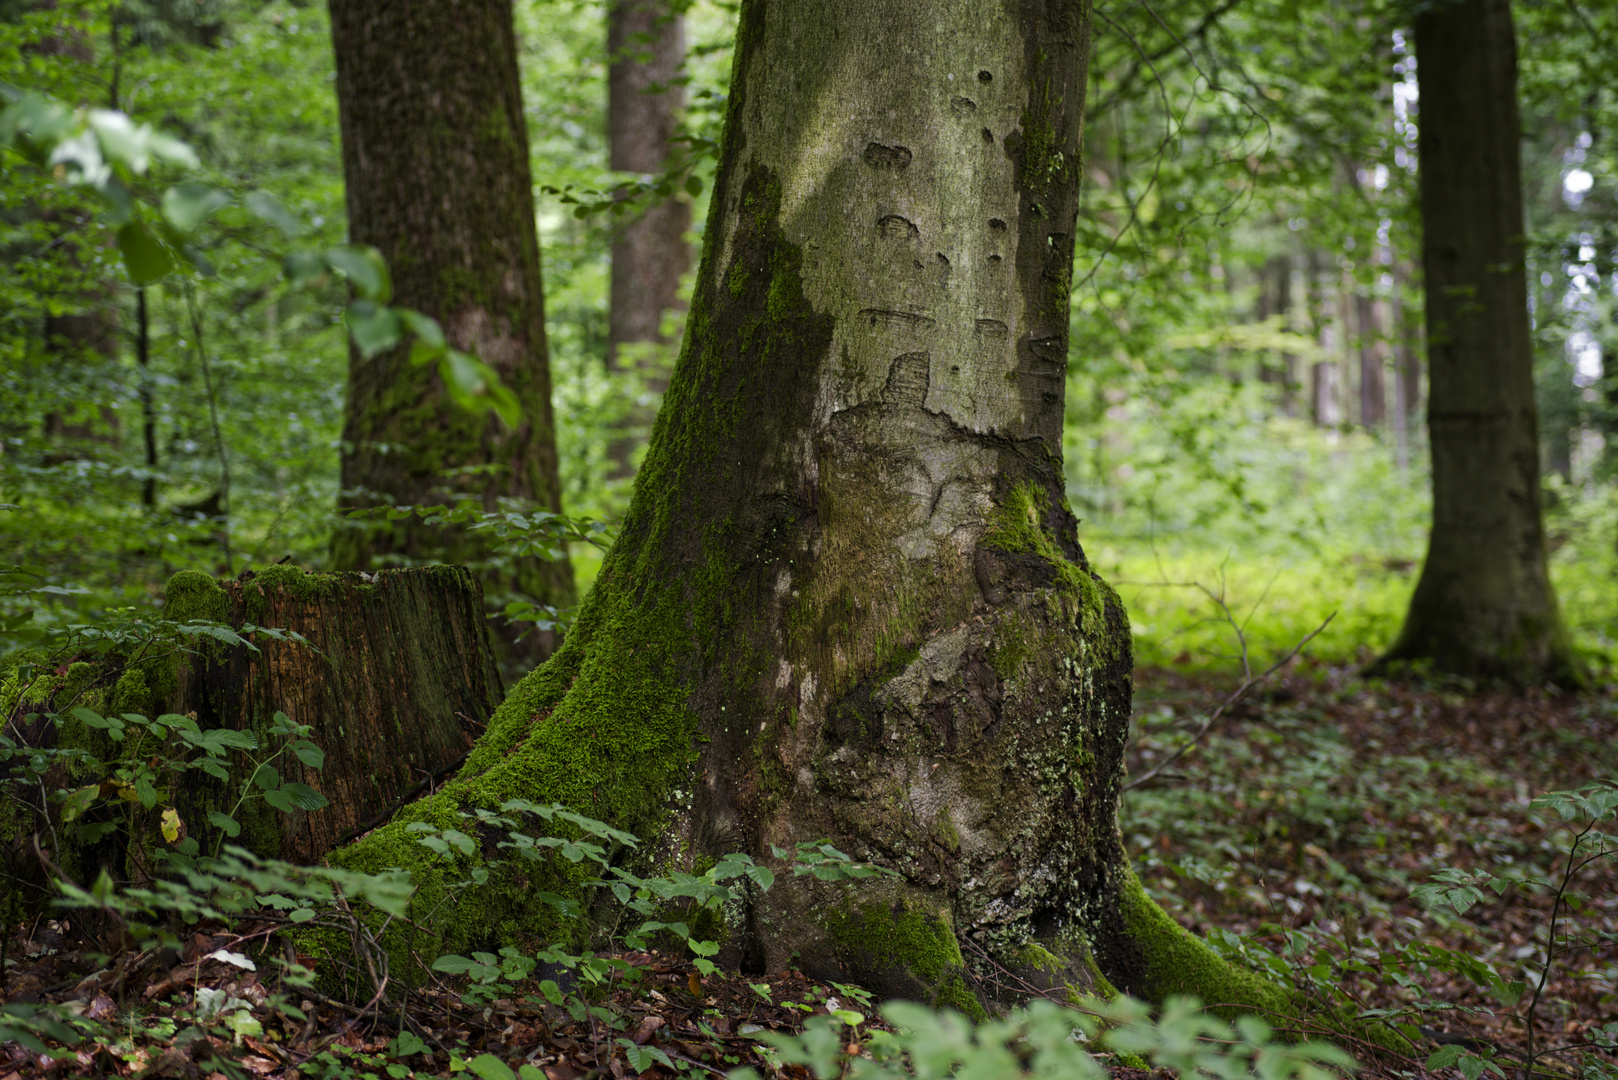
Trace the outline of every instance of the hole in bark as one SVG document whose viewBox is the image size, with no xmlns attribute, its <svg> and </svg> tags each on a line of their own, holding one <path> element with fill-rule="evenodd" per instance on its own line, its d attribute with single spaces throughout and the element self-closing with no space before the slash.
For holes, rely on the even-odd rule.
<svg viewBox="0 0 1618 1080">
<path fill-rule="evenodd" d="M 953 110 L 959 113 L 967 113 L 976 111 L 976 103 L 971 99 L 963 96 L 959 96 L 951 99 L 951 106 Z"/>
<path fill-rule="evenodd" d="M 990 218 L 989 225 L 992 230 L 999 231 L 1007 231 L 1007 224 L 1004 220 L 997 218 Z"/>
<path fill-rule="evenodd" d="M 914 239 L 919 238 L 919 228 L 909 220 L 899 215 L 889 214 L 878 219 L 877 227 L 884 239 L 905 238 Z"/>
<path fill-rule="evenodd" d="M 988 70 L 980 70 L 977 74 L 977 78 L 980 83 L 987 83 L 992 81 L 993 76 Z"/>
<path fill-rule="evenodd" d="M 984 143 L 992 145 L 994 141 L 994 137 L 990 129 L 986 127 L 981 129 L 981 133 Z"/>
<path fill-rule="evenodd" d="M 901 170 L 908 168 L 913 156 L 908 148 L 901 146 L 888 146 L 873 142 L 867 145 L 863 155 L 865 163 L 875 168 Z"/>
<path fill-rule="evenodd" d="M 944 266 L 949 266 L 950 263 L 947 257 L 943 253 L 939 252 L 935 254 L 935 256 L 937 261 Z"/>
<path fill-rule="evenodd" d="M 996 253 L 995 255 L 990 255 L 988 261 L 991 263 L 997 264 L 1002 261 L 1002 257 Z"/>
</svg>

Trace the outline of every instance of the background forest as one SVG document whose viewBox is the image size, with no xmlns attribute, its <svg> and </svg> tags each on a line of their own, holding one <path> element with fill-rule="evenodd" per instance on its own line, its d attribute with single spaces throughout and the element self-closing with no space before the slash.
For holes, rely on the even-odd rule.
<svg viewBox="0 0 1618 1080">
<path fill-rule="evenodd" d="M 1183 924 L 1323 1000 L 1344 992 L 1362 1009 L 1478 1036 L 1405 1061 L 1479 1076 L 1547 1031 L 1609 1052 L 1555 1075 L 1610 1075 L 1618 894 L 1608 858 L 1576 889 L 1580 822 L 1612 817 L 1615 801 L 1533 798 L 1616 775 L 1610 683 L 1618 641 L 1618 7 L 1579 0 L 1514 2 L 1540 463 L 1552 578 L 1575 648 L 1601 689 L 1579 697 L 1437 676 L 1390 684 L 1360 675 L 1397 637 L 1421 568 L 1432 517 L 1417 160 L 1421 100 L 1406 0 L 1117 0 L 1095 8 L 1063 435 L 1067 490 L 1086 555 L 1128 607 L 1137 669 L 1133 775 L 1120 820 L 1143 884 Z M 148 274 L 98 193 L 7 150 L 0 192 L 0 674 L 10 674 L 41 636 L 83 641 L 158 612 L 172 574 L 194 569 L 224 578 L 281 564 L 328 570 L 342 519 L 345 385 L 363 270 L 298 262 L 349 241 L 331 18 L 324 4 L 250 0 L 0 0 L 0 93 L 124 113 L 152 160 L 150 190 L 183 180 L 229 196 L 162 208 L 171 222 L 194 214 L 174 265 Z M 654 335 L 626 339 L 612 315 L 613 253 L 644 206 L 675 202 L 693 255 L 700 245 L 730 77 L 738 5 L 718 0 L 676 2 L 686 50 L 670 81 L 685 94 L 666 171 L 610 168 L 608 9 L 599 0 L 518 0 L 514 7 L 536 218 L 565 536 L 543 535 L 585 595 L 622 516 L 682 331 L 691 274 Z M 521 1076 L 576 1079 L 564 1042 L 593 1047 L 597 1074 L 745 1066 L 796 1077 L 849 1067 L 812 1034 L 847 1027 L 868 1042 L 874 1004 L 858 990 L 783 977 L 772 987 L 697 966 L 657 968 L 668 994 L 710 995 L 705 1021 L 622 1005 L 612 980 L 588 1008 L 533 1018 L 511 1003 L 536 962 L 514 955 L 441 958 L 457 985 L 421 996 L 446 1019 L 415 1026 L 403 1004 L 379 1032 L 332 998 L 196 989 L 188 1007 L 219 1053 L 211 1065 L 154 1020 L 120 1043 L 105 1035 L 94 1070 L 189 1076 L 192 1059 L 230 1074 L 417 1075 L 468 1069 L 487 1080 L 517 1076 L 500 1047 L 546 1030 Z M 1110 1067 L 1227 1068 L 1176 1046 L 1194 1034 L 1266 1051 L 1268 1036 L 1124 1011 L 1113 1013 Z M 512 591 L 489 596 L 493 626 L 512 618 L 541 641 L 571 620 L 570 600 Z M 57 1056 L 12 1054 L 16 1071 L 91 1068 L 60 1030 L 10 1012 L 6 1034 Z M 12 1003 L 50 1001 L 39 919 L 11 933 Z M 197 985 L 235 964 L 239 912 L 216 906 L 187 915 L 230 926 L 185 955 Z M 796 1011 L 830 1020 L 807 1035 L 714 1057 L 703 1039 L 801 1026 Z M 1249 699 L 1251 677 L 1308 639 L 1307 650 Z M 885 1025 L 977 1045 L 919 1015 Z M 1301 1077 L 1336 1059 L 1323 1050 L 1273 1066 Z M 196 161 L 149 140 L 140 125 L 189 145 Z M 1043 1037 L 1029 1018 L 993 1039 Z M 1568 911 L 1594 929 L 1574 946 Z M 470 467 L 453 482 L 476 492 L 481 473 Z M 506 683 L 529 665 L 505 653 Z M 630 33 L 625 52 L 655 44 Z"/>
<path fill-rule="evenodd" d="M 1142 660 L 1211 663 L 1231 649 L 1203 595 L 1161 581 L 1219 587 L 1269 650 L 1290 644 L 1339 610 L 1312 649 L 1317 656 L 1369 659 L 1395 635 L 1423 552 L 1427 497 L 1417 219 L 1413 210 L 1416 77 L 1398 7 L 1287 4 L 1102 11 L 1092 71 L 1066 434 L 1069 491 L 1091 559 L 1125 591 Z M 233 5 L 207 2 L 13 11 L 2 25 L 12 81 L 65 101 L 115 107 L 190 141 L 220 186 L 273 193 L 296 221 L 295 245 L 238 205 L 223 208 L 204 252 L 212 272 L 149 286 L 143 361 L 136 291 L 121 284 L 105 224 L 90 214 L 87 195 L 22 169 L 7 172 L 4 299 L 6 500 L 20 508 L 0 516 L 10 557 L 65 593 L 10 598 L 46 620 L 74 621 L 111 605 L 147 603 L 171 571 L 191 566 L 231 573 L 282 559 L 322 567 L 336 504 L 344 351 L 339 290 L 288 291 L 272 252 L 339 243 L 346 237 L 328 25 L 319 6 Z M 1604 435 L 1612 422 L 1601 357 L 1613 348 L 1612 98 L 1599 76 L 1612 45 L 1604 14 L 1548 2 L 1517 9 L 1538 399 L 1555 584 L 1581 650 L 1601 664 L 1611 643 L 1615 519 Z M 604 16 L 598 5 L 525 4 L 518 14 L 566 512 L 611 521 L 628 490 L 608 451 L 627 416 L 656 392 L 634 374 L 605 367 L 609 250 L 623 217 L 576 211 L 556 190 L 609 191 L 624 177 L 606 170 Z M 698 3 L 688 13 L 686 134 L 712 140 L 722 108 L 734 11 Z M 598 557 L 583 543 L 571 551 L 581 592 Z"/>
</svg>

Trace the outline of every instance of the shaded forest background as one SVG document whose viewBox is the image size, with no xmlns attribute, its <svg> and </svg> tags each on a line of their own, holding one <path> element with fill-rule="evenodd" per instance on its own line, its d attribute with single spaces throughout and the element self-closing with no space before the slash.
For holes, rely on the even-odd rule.
<svg viewBox="0 0 1618 1080">
<path fill-rule="evenodd" d="M 1142 661 L 1228 665 L 1235 644 L 1220 611 L 1193 582 L 1226 599 L 1258 655 L 1281 650 L 1339 611 L 1312 647 L 1317 656 L 1369 660 L 1395 635 L 1422 557 L 1428 510 L 1418 228 L 1413 206 L 1419 102 L 1403 9 L 1378 3 L 1259 2 L 1105 7 L 1098 13 L 1075 280 L 1066 444 L 1069 492 L 1090 558 L 1124 592 Z M 122 284 L 109 234 L 83 192 L 19 170 L 0 187 L 5 275 L 0 281 L 4 462 L 0 546 L 51 591 L 4 598 L 56 623 L 83 621 L 109 606 L 150 605 L 171 571 L 192 566 L 228 575 L 284 559 L 321 568 L 333 526 L 344 373 L 343 289 L 291 292 L 280 283 L 280 237 L 237 205 L 224 208 L 202 254 L 214 272 L 168 279 L 145 289 L 147 341 L 141 353 L 139 292 Z M 1618 524 L 1610 443 L 1618 385 L 1602 365 L 1618 345 L 1612 86 L 1600 78 L 1618 30 L 1610 13 L 1561 2 L 1516 5 L 1536 374 L 1553 577 L 1580 651 L 1602 668 L 1612 647 Z M 345 231 L 329 26 L 321 5 L 202 2 L 7 7 L 0 22 L 0 54 L 16 82 L 67 102 L 113 107 L 189 140 L 222 187 L 273 192 L 299 223 L 298 246 L 341 244 Z M 518 32 L 544 264 L 546 317 L 566 512 L 611 521 L 625 507 L 629 480 L 617 463 L 627 424 L 646 424 L 674 346 L 638 343 L 634 364 L 607 365 L 609 252 L 627 217 L 582 206 L 633 176 L 607 171 L 605 14 L 600 3 L 519 4 Z M 684 137 L 716 139 L 728 77 L 734 7 L 699 1 L 686 14 Z M 571 552 L 581 594 L 598 566 L 599 550 L 577 543 Z M 677 188 L 702 223 L 707 187 Z M 706 182 L 712 159 L 696 152 L 690 174 Z M 678 340 L 680 312 L 668 311 L 667 340 Z"/>
</svg>

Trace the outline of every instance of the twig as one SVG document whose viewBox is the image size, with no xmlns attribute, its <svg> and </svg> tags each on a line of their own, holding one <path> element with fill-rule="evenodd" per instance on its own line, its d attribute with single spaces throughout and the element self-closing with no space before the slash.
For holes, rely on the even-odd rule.
<svg viewBox="0 0 1618 1080">
<path fill-rule="evenodd" d="M 368 821 L 351 829 L 336 840 L 332 846 L 340 847 L 381 825 L 425 787 L 460 767 L 470 754 L 469 750 L 453 761 L 418 782 L 404 792 L 386 809 Z"/>
<path fill-rule="evenodd" d="M 1308 643 L 1325 630 L 1336 615 L 1334 611 L 1313 631 L 1296 644 L 1287 654 L 1258 676 L 1249 675 L 1240 686 L 1210 713 L 1195 733 L 1164 760 L 1122 787 L 1123 792 L 1134 790 L 1151 781 L 1168 766 L 1185 754 L 1211 730 L 1213 726 L 1229 709 L 1242 700 L 1253 687 L 1265 681 L 1275 672 L 1292 660 Z"/>
</svg>

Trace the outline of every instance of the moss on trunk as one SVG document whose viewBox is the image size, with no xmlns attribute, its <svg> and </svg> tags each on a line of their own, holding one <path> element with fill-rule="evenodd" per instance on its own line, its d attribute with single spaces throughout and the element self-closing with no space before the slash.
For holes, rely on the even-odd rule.
<svg viewBox="0 0 1618 1080">
<path fill-rule="evenodd" d="M 443 906 L 452 890 L 497 853 L 491 842 L 440 857 L 416 842 L 412 821 L 465 830 L 462 812 L 514 797 L 561 802 L 642 836 L 650 864 L 689 867 L 734 850 L 779 867 L 771 851 L 822 838 L 899 876 L 851 889 L 789 874 L 727 914 L 723 960 L 757 972 L 786 967 L 982 1011 L 981 957 L 1057 984 L 1199 991 L 1207 998 L 1273 1006 L 1274 990 L 1185 945 L 1131 879 L 1115 819 L 1130 712 L 1130 627 L 1117 595 L 1088 567 L 1064 493 L 1060 439 L 1089 10 L 1083 0 L 960 0 L 943 6 L 867 0 L 748 0 L 743 4 L 723 151 L 686 338 L 621 535 L 561 652 L 514 688 L 457 780 L 333 859 L 352 868 L 408 867 L 419 886 L 414 919 L 437 940 L 413 943 L 418 956 L 559 928 L 526 898 L 535 887 L 570 888 L 498 865 L 490 885 Z"/>
</svg>

